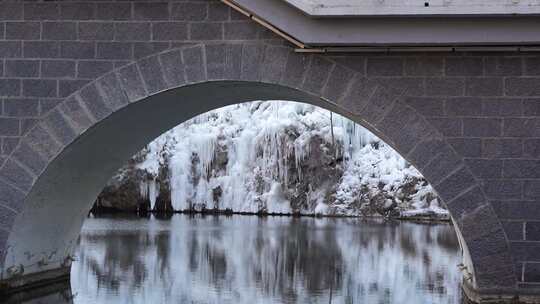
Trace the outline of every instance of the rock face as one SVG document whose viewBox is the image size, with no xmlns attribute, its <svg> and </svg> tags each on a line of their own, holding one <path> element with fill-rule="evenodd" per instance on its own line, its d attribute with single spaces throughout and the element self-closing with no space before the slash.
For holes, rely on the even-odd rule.
<svg viewBox="0 0 540 304">
<path fill-rule="evenodd" d="M 146 172 L 139 170 L 130 164 L 124 168 L 120 169 L 118 173 L 114 176 L 111 179 L 98 197 L 93 208 L 93 212 L 106 211 L 113 211 L 117 210 L 128 211 L 136 211 L 149 209 L 149 202 L 141 197 L 139 186 L 142 181 L 147 179 Z"/>
<path fill-rule="evenodd" d="M 295 103 L 271 101 L 237 105 L 213 111 L 184 123 L 159 137 L 131 159 L 109 182 L 96 201 L 95 210 L 205 212 L 228 212 L 270 214 L 292 214 L 362 216 L 429 216 L 446 217 L 446 209 L 439 207 L 439 199 L 419 172 L 408 164 L 388 146 L 366 130 L 345 118 L 316 107 Z"/>
<path fill-rule="evenodd" d="M 144 213 L 149 211 L 172 212 L 170 188 L 169 169 L 166 163 L 162 164 L 159 168 L 157 175 L 139 166 L 144 160 L 148 151 L 144 149 L 127 162 L 129 163 L 120 169 L 109 181 L 96 200 L 91 212 L 118 212 L 123 211 Z"/>
</svg>

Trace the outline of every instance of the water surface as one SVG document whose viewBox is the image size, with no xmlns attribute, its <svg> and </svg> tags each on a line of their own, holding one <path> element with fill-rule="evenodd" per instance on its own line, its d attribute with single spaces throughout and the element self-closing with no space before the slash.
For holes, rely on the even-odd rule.
<svg viewBox="0 0 540 304">
<path fill-rule="evenodd" d="M 71 277 L 73 304 L 102 303 L 250 303 L 274 304 L 281 303 L 352 303 L 375 304 L 412 303 L 416 304 L 461 303 L 460 274 L 456 266 L 460 261 L 459 249 L 453 228 L 446 224 L 424 224 L 338 218 L 312 218 L 233 216 L 201 216 L 175 215 L 166 219 L 127 217 L 90 218 L 85 222 Z"/>
</svg>

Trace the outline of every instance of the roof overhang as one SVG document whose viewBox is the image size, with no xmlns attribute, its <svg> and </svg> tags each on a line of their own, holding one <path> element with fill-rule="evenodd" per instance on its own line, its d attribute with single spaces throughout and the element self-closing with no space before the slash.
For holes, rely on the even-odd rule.
<svg viewBox="0 0 540 304">
<path fill-rule="evenodd" d="M 536 0 L 419 0 L 417 1 L 403 0 L 290 0 L 281 0 L 295 7 L 311 17 L 362 17 L 385 16 L 403 17 L 404 16 L 445 16 L 449 17 L 462 16 L 498 16 L 529 15 L 540 14 L 540 2 Z"/>
<path fill-rule="evenodd" d="M 525 15 L 515 16 L 476 16 L 442 17 L 410 16 L 392 17 L 388 16 L 352 17 L 347 18 L 339 17 L 313 18 L 283 0 L 221 0 L 236 7 L 260 23 L 293 40 L 301 48 L 386 47 L 422 47 L 451 48 L 467 46 L 481 47 L 535 46 L 540 45 L 540 18 L 536 16 Z"/>
</svg>

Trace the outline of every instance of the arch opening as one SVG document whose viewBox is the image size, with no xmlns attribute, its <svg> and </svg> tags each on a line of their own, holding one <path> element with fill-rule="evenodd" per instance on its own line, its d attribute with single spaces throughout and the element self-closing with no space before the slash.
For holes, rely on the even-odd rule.
<svg viewBox="0 0 540 304">
<path fill-rule="evenodd" d="M 98 197 L 92 213 L 121 211 L 145 213 L 233 213 L 267 215 L 310 215 L 425 218 L 447 220 L 447 216 L 436 193 L 419 172 L 388 145 L 364 128 L 343 116 L 313 105 L 287 101 L 255 101 L 219 108 L 195 117 L 160 135 L 130 159 L 109 181 Z"/>
</svg>

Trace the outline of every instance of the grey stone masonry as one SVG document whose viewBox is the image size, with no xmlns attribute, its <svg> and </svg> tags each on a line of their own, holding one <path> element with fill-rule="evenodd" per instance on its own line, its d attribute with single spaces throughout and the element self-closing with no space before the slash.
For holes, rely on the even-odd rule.
<svg viewBox="0 0 540 304">
<path fill-rule="evenodd" d="M 0 2 L 0 265 L 4 262 L 5 248 L 16 216 L 24 210 L 24 199 L 55 156 L 86 130 L 119 109 L 167 89 L 214 80 L 237 80 L 269 83 L 298 90 L 328 101 L 390 143 L 426 176 L 446 203 L 467 245 L 473 264 L 478 289 L 496 288 L 518 292 L 526 290 L 540 293 L 540 137 L 540 55 L 536 53 L 376 53 L 319 55 L 295 53 L 287 42 L 218 1 L 209 0 L 177 1 L 128 1 L 112 1 L 4 1 Z"/>
</svg>

